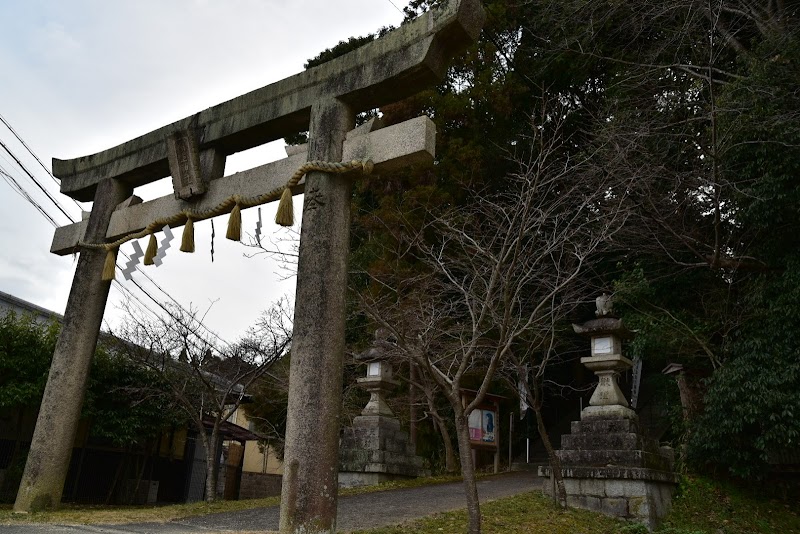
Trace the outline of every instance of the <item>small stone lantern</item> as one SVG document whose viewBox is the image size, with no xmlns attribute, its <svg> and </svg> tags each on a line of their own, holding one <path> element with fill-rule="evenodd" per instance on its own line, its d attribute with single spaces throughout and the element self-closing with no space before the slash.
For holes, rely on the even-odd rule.
<svg viewBox="0 0 800 534">
<path fill-rule="evenodd" d="M 365 416 L 374 416 L 378 415 L 392 417 L 394 414 L 385 400 L 384 395 L 399 383 L 392 379 L 392 365 L 386 360 L 384 345 L 389 343 L 386 331 L 379 328 L 375 333 L 375 341 L 369 349 L 355 358 L 367 363 L 366 376 L 357 379 L 358 384 L 370 394 L 370 399 L 361 413 Z"/>
<path fill-rule="evenodd" d="M 385 396 L 398 382 L 392 379 L 392 367 L 388 359 L 390 351 L 394 346 L 387 331 L 380 328 L 375 334 L 375 340 L 369 349 L 355 357 L 366 365 L 366 376 L 358 378 L 358 385 L 370 393 L 369 401 L 359 416 L 353 419 L 352 425 L 343 429 L 339 448 L 340 460 L 338 477 L 340 487 L 349 487 L 378 484 L 385 481 L 431 475 L 423 466 L 423 458 L 416 456 L 414 445 L 409 442 L 409 437 L 385 400 Z"/>
<path fill-rule="evenodd" d="M 636 413 L 629 408 L 629 404 L 617 383 L 618 374 L 631 368 L 634 363 L 622 355 L 622 340 L 631 338 L 632 334 L 622 323 L 621 319 L 612 316 L 612 300 L 609 295 L 605 294 L 597 298 L 597 318 L 580 325 L 573 325 L 574 332 L 591 338 L 591 357 L 580 358 L 581 363 L 598 376 L 598 384 L 587 406 L 581 413 L 581 419 L 596 417 L 601 418 L 619 418 L 636 419 Z"/>
</svg>

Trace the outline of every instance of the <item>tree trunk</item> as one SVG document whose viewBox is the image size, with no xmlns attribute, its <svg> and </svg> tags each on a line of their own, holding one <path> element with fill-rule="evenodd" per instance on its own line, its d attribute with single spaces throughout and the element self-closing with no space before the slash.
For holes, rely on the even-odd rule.
<svg viewBox="0 0 800 534">
<path fill-rule="evenodd" d="M 448 473 L 456 473 L 458 468 L 456 464 L 453 443 L 443 419 L 438 412 L 435 401 L 435 392 L 428 386 L 419 389 L 424 393 L 428 408 L 428 412 L 434 420 L 434 427 L 440 433 L 445 449 L 445 471 Z"/>
<path fill-rule="evenodd" d="M 206 453 L 206 466 L 207 470 L 206 475 L 205 501 L 209 503 L 215 502 L 217 497 L 216 489 L 218 478 L 217 461 L 218 425 L 215 424 L 210 436 L 204 432 L 200 433 Z"/>
<path fill-rule="evenodd" d="M 435 426 L 441 436 L 445 450 L 445 471 L 448 473 L 454 473 L 458 471 L 458 466 L 456 462 L 455 452 L 453 448 L 452 440 L 448 430 L 442 417 L 435 410 L 430 412 L 432 417 L 433 417 Z"/>
<path fill-rule="evenodd" d="M 539 434 L 547 453 L 551 468 L 552 475 L 556 483 L 556 490 L 554 497 L 562 507 L 566 507 L 566 501 L 567 497 L 563 479 L 560 461 L 553 448 L 542 417 L 541 410 L 541 393 L 536 376 L 534 376 L 532 388 L 534 397 L 530 403 L 535 415 Z"/>
<path fill-rule="evenodd" d="M 459 455 L 461 463 L 461 468 L 467 505 L 468 517 L 468 528 L 467 532 L 470 534 L 480 534 L 481 528 L 481 518 L 475 472 L 475 468 L 472 457 L 472 452 L 470 444 L 467 417 L 463 412 L 459 402 L 457 401 L 457 405 L 453 406 L 456 411 L 455 421 L 458 438 Z"/>
<path fill-rule="evenodd" d="M 416 389 L 414 384 L 417 380 L 417 370 L 412 358 L 409 358 L 409 443 L 414 447 L 414 451 L 416 454 L 417 438 L 417 422 Z"/>
</svg>

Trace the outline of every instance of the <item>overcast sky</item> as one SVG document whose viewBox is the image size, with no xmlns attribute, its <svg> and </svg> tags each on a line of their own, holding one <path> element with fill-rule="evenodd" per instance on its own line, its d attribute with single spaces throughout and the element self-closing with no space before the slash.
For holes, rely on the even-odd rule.
<svg viewBox="0 0 800 534">
<path fill-rule="evenodd" d="M 51 158 L 68 159 L 101 151 L 241 94 L 300 72 L 305 61 L 347 37 L 371 33 L 383 26 L 400 24 L 402 0 L 64 0 L 0 0 L 0 113 L 50 169 Z M 223 239 L 228 216 L 216 218 L 215 261 L 210 258 L 211 224 L 207 221 L 195 224 L 196 254 L 179 253 L 180 230 L 162 266 L 145 268 L 145 272 L 185 307 L 193 306 L 207 312 L 204 323 L 231 342 L 273 301 L 283 295 L 294 297 L 294 279 L 287 280 L 278 262 L 263 257 L 245 258 L 251 250 Z M 75 267 L 75 258 L 48 253 L 55 228 L 4 180 L 0 184 L 0 290 L 63 314 Z M 81 209 L 66 196 L 4 126 L 0 125 L 0 138 L 77 220 Z M 0 148 L 0 170 L 10 173 L 61 226 L 68 222 L 8 155 Z M 226 175 L 283 157 L 283 142 L 228 157 Z M 105 317 L 112 327 L 120 320 L 120 290 L 113 285 Z M 171 193 L 170 178 L 135 192 L 146 200 Z M 264 209 L 266 241 L 280 237 L 272 220 L 275 209 Z M 162 302 L 170 300 L 139 273 L 133 277 Z M 256 207 L 244 212 L 243 232 L 254 232 Z M 158 308 L 118 273 L 116 278 L 153 309 Z M 295 198 L 295 213 L 301 213 L 300 199 Z M 131 254 L 130 243 L 121 249 Z"/>
</svg>

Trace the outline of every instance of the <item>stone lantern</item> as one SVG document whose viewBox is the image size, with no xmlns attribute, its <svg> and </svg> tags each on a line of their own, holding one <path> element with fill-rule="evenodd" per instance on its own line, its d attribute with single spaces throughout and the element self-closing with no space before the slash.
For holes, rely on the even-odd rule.
<svg viewBox="0 0 800 534">
<path fill-rule="evenodd" d="M 416 456 L 415 448 L 409 441 L 409 437 L 386 402 L 385 397 L 399 383 L 392 378 L 392 367 L 388 357 L 393 345 L 386 330 L 377 329 L 372 346 L 355 359 L 366 364 L 366 375 L 357 379 L 358 385 L 370 393 L 370 398 L 360 416 L 355 417 L 351 426 L 343 429 L 340 445 L 339 484 L 344 487 L 371 485 L 391 480 L 427 476 L 431 473 L 423 465 L 423 458 Z"/>
<path fill-rule="evenodd" d="M 392 379 L 392 364 L 385 359 L 385 349 L 383 345 L 389 343 L 386 333 L 381 329 L 375 331 L 375 341 L 369 349 L 355 358 L 357 360 L 366 362 L 366 376 L 357 379 L 358 385 L 370 393 L 370 399 L 361 413 L 364 416 L 373 416 L 377 415 L 393 417 L 394 414 L 383 396 L 400 383 Z"/>
<path fill-rule="evenodd" d="M 623 324 L 621 319 L 613 317 L 612 300 L 610 296 L 604 294 L 596 299 L 597 305 L 596 318 L 581 325 L 572 325 L 576 333 L 590 337 L 591 356 L 581 358 L 581 362 L 598 377 L 598 384 L 587 406 L 581 413 L 581 418 L 603 417 L 621 417 L 631 419 L 636 417 L 635 412 L 629 408 L 629 403 L 620 389 L 617 381 L 619 374 L 631 368 L 634 364 L 631 360 L 622 355 L 622 340 L 631 338 L 632 334 Z"/>
<path fill-rule="evenodd" d="M 670 447 L 661 447 L 658 442 L 641 431 L 636 413 L 628 407 L 628 403 L 617 383 L 618 374 L 632 367 L 632 362 L 622 355 L 622 341 L 633 337 L 618 318 L 613 317 L 610 297 L 605 294 L 597 299 L 597 318 L 580 325 L 573 325 L 575 332 L 589 337 L 591 341 L 591 356 L 581 358 L 581 362 L 598 376 L 599 382 L 587 407 L 581 411 L 581 421 L 572 421 L 570 433 L 561 435 L 561 449 L 555 452 L 561 463 L 560 470 L 566 495 L 567 505 L 601 512 L 611 516 L 642 522 L 652 531 L 671 506 L 671 497 L 679 478 L 673 470 L 674 456 Z M 543 479 L 542 490 L 553 496 L 556 492 L 555 478 L 551 466 L 541 466 L 538 473 Z"/>
</svg>

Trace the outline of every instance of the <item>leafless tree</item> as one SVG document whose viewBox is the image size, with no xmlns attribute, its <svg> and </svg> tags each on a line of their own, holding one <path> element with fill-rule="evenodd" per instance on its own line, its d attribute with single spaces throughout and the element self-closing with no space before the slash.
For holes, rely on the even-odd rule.
<svg viewBox="0 0 800 534">
<path fill-rule="evenodd" d="M 578 301 L 585 274 L 593 257 L 611 240 L 626 218 L 623 189 L 612 183 L 614 179 L 593 163 L 592 154 L 574 155 L 561 127 L 564 114 L 557 105 L 530 125 L 530 158 L 519 162 L 519 173 L 508 177 L 499 192 L 475 194 L 469 206 L 426 214 L 429 221 L 416 234 L 395 236 L 408 254 L 424 267 L 417 276 L 402 279 L 372 273 L 372 290 L 360 292 L 361 307 L 373 322 L 391 332 L 404 356 L 411 359 L 436 386 L 452 408 L 469 515 L 469 533 L 480 533 L 480 513 L 467 419 L 484 398 L 501 365 L 521 346 L 540 346 L 553 328 L 553 316 L 562 314 Z M 479 384 L 475 398 L 462 405 L 462 390 L 467 379 Z"/>
<path fill-rule="evenodd" d="M 197 432 L 206 452 L 206 501 L 211 502 L 216 499 L 220 430 L 223 423 L 229 419 L 248 395 L 248 391 L 271 367 L 287 353 L 291 340 L 291 312 L 285 298 L 263 313 L 261 319 L 236 343 L 228 344 L 203 329 L 194 310 L 187 311 L 177 307 L 168 307 L 168 317 L 153 318 L 127 306 L 128 318 L 115 334 L 121 339 L 118 349 L 141 364 L 158 372 L 168 386 L 168 391 L 152 390 L 141 394 L 168 396 L 185 414 Z"/>
</svg>

